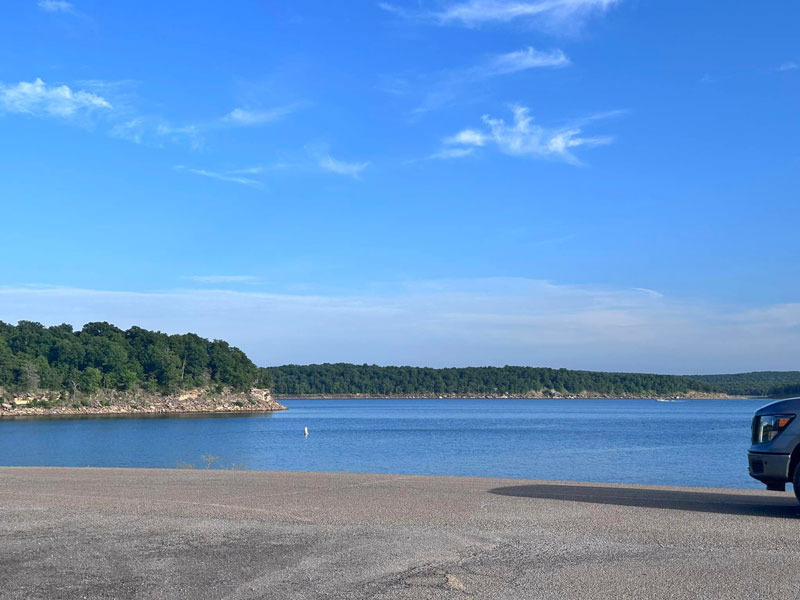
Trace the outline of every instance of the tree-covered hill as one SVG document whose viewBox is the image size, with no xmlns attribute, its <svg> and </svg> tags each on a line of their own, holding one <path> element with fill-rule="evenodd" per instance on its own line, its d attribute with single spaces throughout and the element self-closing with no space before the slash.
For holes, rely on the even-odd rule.
<svg viewBox="0 0 800 600">
<path fill-rule="evenodd" d="M 503 367 L 433 368 L 338 364 L 288 365 L 266 369 L 274 381 L 273 391 L 280 395 L 349 395 L 413 395 L 417 394 L 470 395 L 521 395 L 553 390 L 560 394 L 578 394 L 586 392 L 602 395 L 668 395 L 723 392 L 712 384 L 679 376 L 632 373 L 613 373 L 544 368 L 507 366 Z"/>
<path fill-rule="evenodd" d="M 0 322 L 0 388 L 12 394 L 36 390 L 91 394 L 100 390 L 126 391 L 139 389 L 167 394 L 182 390 L 211 387 L 247 390 L 253 387 L 269 388 L 282 396 L 303 395 L 516 395 L 556 393 L 560 395 L 595 394 L 605 396 L 659 396 L 705 394 L 784 396 L 800 393 L 800 372 L 760 372 L 726 375 L 677 376 L 640 373 L 613 373 L 517 366 L 450 368 L 405 367 L 345 364 L 288 365 L 258 369 L 242 351 L 221 340 L 210 341 L 195 334 L 169 335 L 136 327 L 123 330 L 105 322 L 86 323 L 78 332 L 67 324 L 49 327 L 31 321 L 20 321 L 16 326 Z"/>
<path fill-rule="evenodd" d="M 0 387 L 12 393 L 33 390 L 48 390 L 90 394 L 102 389 L 115 390 L 141 389 L 165 393 L 208 386 L 228 387 L 243 391 L 257 385 L 268 385 L 272 383 L 259 379 L 264 376 L 242 351 L 221 340 L 210 341 L 194 334 L 170 335 L 135 327 L 124 331 L 106 322 L 86 323 L 79 332 L 67 324 L 47 328 L 36 322 L 21 321 L 15 326 L 0 322 Z"/>
<path fill-rule="evenodd" d="M 706 394 L 776 397 L 800 395 L 800 372 L 764 372 L 724 375 L 680 376 L 639 373 L 619 373 L 513 366 L 500 367 L 432 368 L 337 364 L 287 365 L 265 369 L 274 382 L 273 391 L 280 395 L 459 395 L 520 395 L 553 391 L 561 395 L 577 394 L 662 396 L 677 395 Z"/>
<path fill-rule="evenodd" d="M 786 396 L 800 393 L 800 371 L 762 371 L 736 374 L 702 375 L 687 376 L 693 380 L 705 382 L 732 395 L 767 396 Z"/>
</svg>

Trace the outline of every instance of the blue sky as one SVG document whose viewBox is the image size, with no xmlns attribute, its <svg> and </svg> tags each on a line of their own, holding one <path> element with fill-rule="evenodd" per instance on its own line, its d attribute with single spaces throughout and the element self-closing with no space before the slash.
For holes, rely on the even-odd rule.
<svg viewBox="0 0 800 600">
<path fill-rule="evenodd" d="M 441 366 L 524 364 L 577 368 L 691 373 L 800 368 L 800 265 L 797 238 L 800 162 L 800 5 L 789 0 L 764 3 L 633 0 L 415 0 L 331 2 L 10 0 L 0 27 L 0 190 L 4 219 L 0 271 L 0 320 L 54 323 L 106 320 L 229 339 L 260 364 L 342 361 Z"/>
</svg>

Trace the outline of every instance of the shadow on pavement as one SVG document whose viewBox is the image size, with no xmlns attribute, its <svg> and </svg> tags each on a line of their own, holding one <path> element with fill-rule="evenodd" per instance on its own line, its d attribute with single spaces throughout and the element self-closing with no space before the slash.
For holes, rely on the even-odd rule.
<svg viewBox="0 0 800 600">
<path fill-rule="evenodd" d="M 672 490 L 656 490 L 614 487 L 552 484 L 499 487 L 488 491 L 493 494 L 526 498 L 551 499 L 590 503 L 716 513 L 725 514 L 788 518 L 800 518 L 800 505 L 792 494 L 775 493 L 775 497 L 715 492 Z"/>
</svg>

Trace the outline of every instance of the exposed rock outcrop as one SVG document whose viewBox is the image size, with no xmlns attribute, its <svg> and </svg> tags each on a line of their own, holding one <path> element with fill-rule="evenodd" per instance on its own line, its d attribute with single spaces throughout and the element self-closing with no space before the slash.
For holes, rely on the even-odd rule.
<svg viewBox="0 0 800 600">
<path fill-rule="evenodd" d="M 237 392 L 230 390 L 216 391 L 199 389 L 186 391 L 172 395 L 162 395 L 155 393 L 140 391 L 113 392 L 103 391 L 90 395 L 68 397 L 56 392 L 30 392 L 16 395 L 2 394 L 3 401 L 0 405 L 0 418 L 11 416 L 115 414 L 206 413 L 278 411 L 287 409 L 273 398 L 269 390 L 255 388 L 247 392 Z"/>
</svg>

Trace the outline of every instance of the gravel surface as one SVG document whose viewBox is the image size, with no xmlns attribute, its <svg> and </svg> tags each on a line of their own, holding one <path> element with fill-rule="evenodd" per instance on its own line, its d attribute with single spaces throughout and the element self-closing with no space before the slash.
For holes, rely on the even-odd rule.
<svg viewBox="0 0 800 600">
<path fill-rule="evenodd" d="M 0 468 L 0 598 L 228 598 L 355 598 L 406 599 L 429 598 L 593 598 L 800 598 L 800 507 L 791 493 L 473 478 L 327 473 L 66 468 Z"/>
</svg>

